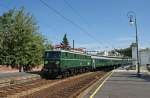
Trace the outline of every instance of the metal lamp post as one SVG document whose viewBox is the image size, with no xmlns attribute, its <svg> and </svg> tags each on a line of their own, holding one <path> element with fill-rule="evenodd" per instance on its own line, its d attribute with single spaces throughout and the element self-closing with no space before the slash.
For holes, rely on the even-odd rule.
<svg viewBox="0 0 150 98">
<path fill-rule="evenodd" d="M 136 41 L 137 51 L 136 49 L 137 55 L 137 63 L 136 61 L 137 65 L 137 75 L 140 76 L 140 70 L 139 59 L 138 46 L 138 40 L 137 27 L 136 15 L 135 12 L 131 11 L 127 13 L 127 15 L 129 19 L 130 24 L 135 26 L 136 34 Z"/>
</svg>

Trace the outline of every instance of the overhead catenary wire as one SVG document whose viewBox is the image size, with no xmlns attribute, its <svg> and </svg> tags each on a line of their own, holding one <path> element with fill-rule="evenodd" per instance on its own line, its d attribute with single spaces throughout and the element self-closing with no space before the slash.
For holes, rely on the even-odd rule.
<svg viewBox="0 0 150 98">
<path fill-rule="evenodd" d="M 39 0 L 40 2 L 48 8 L 61 17 L 65 20 L 69 22 L 69 23 L 73 25 L 79 29 L 81 29 L 79 30 L 86 34 L 91 38 L 97 42 L 101 45 L 102 44 L 98 41 L 100 40 L 98 40 L 86 30 L 79 25 L 68 18 L 66 17 L 54 8 L 46 3 L 45 1 L 41 0 Z"/>
<path fill-rule="evenodd" d="M 51 6 L 47 4 L 47 3 L 42 0 L 39 1 L 46 6 L 48 8 L 61 17 L 65 20 L 69 22 L 69 23 L 73 25 L 81 31 L 83 32 L 81 33 L 86 33 L 84 34 L 88 35 L 88 37 L 93 39 L 94 40 L 101 46 L 103 45 L 101 42 L 94 37 L 96 36 L 94 36 L 85 29 L 83 28 L 79 25 L 73 21 L 62 14 L 57 10 Z M 107 47 L 109 47 L 108 45 Z M 105 46 L 103 46 L 103 47 L 104 47 Z"/>
<path fill-rule="evenodd" d="M 89 26 L 91 25 L 78 13 L 76 9 L 74 9 L 70 3 L 66 0 L 64 0 L 65 4 L 78 16 L 79 16 L 79 17 L 83 22 Z"/>
</svg>

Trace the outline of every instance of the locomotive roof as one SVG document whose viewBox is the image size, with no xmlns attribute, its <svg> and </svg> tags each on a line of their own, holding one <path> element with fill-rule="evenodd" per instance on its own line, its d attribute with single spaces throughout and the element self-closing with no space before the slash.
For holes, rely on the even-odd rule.
<svg viewBox="0 0 150 98">
<path fill-rule="evenodd" d="M 95 56 L 91 56 L 91 58 L 100 59 L 106 59 L 119 60 L 124 60 L 122 59 L 126 60 L 124 59 L 131 60 L 133 59 L 121 57 L 117 57 L 105 56 L 99 56 L 93 55 Z"/>
<path fill-rule="evenodd" d="M 48 52 L 52 51 L 55 52 L 64 52 L 77 54 L 89 56 L 91 56 L 91 58 L 104 59 L 111 59 L 116 60 L 129 59 L 130 61 L 130 58 L 121 57 L 107 56 L 103 56 L 91 55 L 81 52 L 77 51 L 73 51 L 61 50 L 45 50 Z"/>
<path fill-rule="evenodd" d="M 96 59 L 107 59 L 118 60 L 122 60 L 122 58 L 114 58 L 106 56 L 91 56 L 91 58 Z"/>
<path fill-rule="evenodd" d="M 118 59 L 116 58 L 121 59 L 132 59 L 130 57 L 126 57 L 116 56 L 103 56 L 95 55 L 91 55 L 94 56 L 99 57 L 110 58 L 114 58 Z"/>
<path fill-rule="evenodd" d="M 45 50 L 48 52 L 52 51 L 55 52 L 64 52 L 77 54 L 89 56 L 91 56 L 83 52 L 77 51 L 73 51 L 61 50 Z"/>
</svg>

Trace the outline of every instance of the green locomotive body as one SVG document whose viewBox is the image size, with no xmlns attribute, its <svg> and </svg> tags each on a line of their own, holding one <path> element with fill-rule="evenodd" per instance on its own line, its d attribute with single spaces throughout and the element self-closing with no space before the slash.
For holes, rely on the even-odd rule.
<svg viewBox="0 0 150 98">
<path fill-rule="evenodd" d="M 42 70 L 43 74 L 46 75 L 51 75 L 52 77 L 56 77 L 56 76 L 65 74 L 66 73 L 70 74 L 72 73 L 76 73 L 82 70 L 87 70 L 91 69 L 91 58 L 90 56 L 83 53 L 74 52 L 62 50 L 57 50 L 55 51 L 47 51 L 45 52 L 44 61 L 44 68 Z"/>
</svg>

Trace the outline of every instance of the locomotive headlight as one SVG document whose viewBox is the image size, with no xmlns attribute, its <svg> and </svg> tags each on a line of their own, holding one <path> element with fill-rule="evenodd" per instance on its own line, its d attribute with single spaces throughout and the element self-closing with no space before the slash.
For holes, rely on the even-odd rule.
<svg viewBox="0 0 150 98">
<path fill-rule="evenodd" d="M 44 61 L 44 64 L 48 64 L 48 61 Z"/>
<path fill-rule="evenodd" d="M 60 61 L 56 61 L 56 65 L 59 65 Z"/>
</svg>

